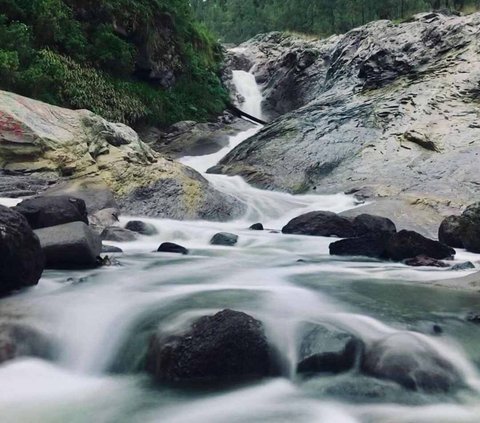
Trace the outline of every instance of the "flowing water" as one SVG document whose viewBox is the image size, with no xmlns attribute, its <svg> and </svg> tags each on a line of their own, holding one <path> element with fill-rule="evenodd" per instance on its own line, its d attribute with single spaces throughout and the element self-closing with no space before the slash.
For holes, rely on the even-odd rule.
<svg viewBox="0 0 480 423">
<path fill-rule="evenodd" d="M 465 313 L 479 306 L 480 294 L 434 288 L 430 281 L 452 277 L 452 271 L 430 269 L 418 270 L 399 264 L 329 257 L 327 238 L 282 235 L 277 232 L 291 218 L 307 211 L 322 209 L 339 212 L 356 206 L 354 200 L 346 195 L 291 195 L 254 189 L 237 177 L 205 175 L 214 186 L 237 197 L 249 206 L 246 215 L 237 221 L 222 223 L 143 219 L 157 226 L 158 235 L 119 245 L 126 252 L 116 258 L 121 265 L 86 271 L 46 271 L 38 286 L 0 302 L 2 312 L 34 322 L 58 342 L 58 351 L 55 360 L 21 359 L 0 365 L 0 422 L 41 423 L 206 422 L 282 422 L 363 423 L 480 422 L 480 404 L 478 368 L 480 361 L 480 327 L 464 321 Z M 158 327 L 168 331 L 184 328 L 196 317 L 212 313 L 225 308 L 245 311 L 264 322 L 269 339 L 282 354 L 285 362 L 284 376 L 218 391 L 193 391 L 154 386 L 146 375 L 138 370 L 152 332 Z M 452 395 L 430 395 L 408 391 L 394 384 L 362 376 L 356 371 L 334 376 L 325 375 L 304 379 L 294 373 L 306 325 L 326 325 L 355 335 L 369 342 L 400 331 L 415 331 L 463 374 L 467 387 Z M 252 115 L 261 116 L 261 95 L 252 75 L 236 71 L 234 78 L 239 91 L 246 100 L 241 106 Z M 181 161 L 202 172 L 216 163 L 233 147 L 260 129 L 256 127 L 231 138 L 229 147 L 215 154 L 199 157 L 184 157 Z M 217 231 L 229 231 L 240 235 L 237 247 L 215 247 L 208 244 L 210 239 Z M 191 250 L 188 256 L 154 253 L 160 243 L 166 241 L 178 242 Z M 270 230 L 258 232 L 245 229 L 258 220 Z M 431 330 L 435 323 L 443 328 L 442 336 L 434 337 Z M 468 254 L 462 252 L 459 259 L 469 259 Z"/>
</svg>

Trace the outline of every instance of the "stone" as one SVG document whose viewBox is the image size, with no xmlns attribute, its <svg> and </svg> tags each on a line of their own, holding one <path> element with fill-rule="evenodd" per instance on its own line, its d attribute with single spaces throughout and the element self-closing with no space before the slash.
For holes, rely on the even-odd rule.
<svg viewBox="0 0 480 423">
<path fill-rule="evenodd" d="M 39 240 L 30 227 L 26 219 L 19 213 L 4 206 L 0 206 L 0 296 L 4 295 L 16 290 L 36 285 L 41 277 L 44 267 L 44 256 Z"/>
<path fill-rule="evenodd" d="M 415 257 L 404 260 L 404 264 L 414 267 L 425 267 L 423 266 L 431 267 L 446 268 L 450 266 L 446 263 L 440 260 L 434 259 L 430 257 L 422 255 Z"/>
<path fill-rule="evenodd" d="M 368 235 L 368 234 L 384 232 L 387 233 L 393 233 L 397 232 L 396 226 L 390 219 L 383 217 L 364 213 L 356 216 L 353 220 L 353 224 L 355 228 L 356 232 L 356 236 Z"/>
<path fill-rule="evenodd" d="M 22 214 L 27 220 L 32 229 L 37 229 L 79 221 L 88 224 L 88 219 L 85 201 L 75 198 L 66 196 L 54 196 L 50 197 L 38 197 L 24 200 L 13 209 Z"/>
<path fill-rule="evenodd" d="M 134 241 L 138 239 L 138 234 L 130 230 L 123 228 L 114 226 L 112 227 L 108 227 L 104 229 L 100 235 L 101 239 L 106 241 L 123 242 L 130 242 Z"/>
<path fill-rule="evenodd" d="M 433 348 L 431 344 L 421 335 L 407 332 L 399 332 L 375 342 L 366 350 L 361 363 L 361 369 L 365 374 L 382 379 L 391 380 L 410 390 L 432 393 L 444 393 L 451 392 L 463 386 L 464 382 L 460 373 L 453 363 L 449 361 Z"/>
<path fill-rule="evenodd" d="M 466 317 L 466 320 L 472 323 L 479 324 L 480 324 L 480 313 L 471 311 L 473 312 L 469 312 Z"/>
<path fill-rule="evenodd" d="M 219 233 L 218 233 L 213 236 L 210 242 L 211 245 L 228 246 L 233 246 L 237 244 L 238 240 L 238 236 L 234 234 L 223 232 Z"/>
<path fill-rule="evenodd" d="M 174 334 L 170 335 L 158 333 L 151 340 L 147 357 L 146 368 L 156 381 L 162 383 L 187 383 L 199 385 L 228 383 L 246 380 L 257 380 L 265 377 L 278 375 L 279 371 L 264 331 L 263 323 L 244 313 L 231 310 L 224 310 L 212 316 L 205 316 L 196 320 L 187 331 L 182 334 Z"/>
<path fill-rule="evenodd" d="M 471 252 L 476 253 L 480 253 L 480 201 L 479 203 L 475 203 L 467 207 L 465 211 L 462 213 L 461 220 L 461 238 L 464 248 Z"/>
<path fill-rule="evenodd" d="M 123 253 L 123 251 L 121 248 L 114 246 L 102 244 L 102 248 L 101 252 L 104 253 Z"/>
<path fill-rule="evenodd" d="M 188 249 L 184 247 L 174 243 L 169 242 L 165 242 L 160 245 L 157 251 L 158 252 L 176 253 L 179 254 L 186 255 L 189 253 Z"/>
<path fill-rule="evenodd" d="M 444 219 L 441 224 L 438 231 L 438 237 L 439 241 L 451 247 L 456 248 L 464 248 L 461 233 L 461 224 L 462 218 L 459 216 L 449 216 Z"/>
<path fill-rule="evenodd" d="M 143 221 L 134 220 L 136 221 L 130 221 L 126 224 L 125 229 L 141 234 L 141 235 L 150 236 L 157 234 L 158 234 L 158 232 L 154 225 Z"/>
<path fill-rule="evenodd" d="M 475 265 L 471 262 L 465 262 L 463 263 L 458 263 L 450 267 L 450 270 L 457 271 L 468 270 L 475 269 Z"/>
<path fill-rule="evenodd" d="M 329 250 L 331 255 L 346 256 L 362 256 L 380 259 L 384 259 L 387 258 L 386 253 L 386 246 L 390 237 L 390 233 L 377 233 L 375 234 L 367 235 L 355 238 L 349 238 L 337 241 L 329 245 Z"/>
<path fill-rule="evenodd" d="M 413 231 L 403 230 L 393 235 L 388 239 L 385 250 L 387 259 L 388 258 L 395 261 L 399 261 L 420 256 L 425 256 L 440 260 L 444 259 L 448 259 L 452 257 L 456 254 L 455 250 L 439 242 L 427 238 Z"/>
<path fill-rule="evenodd" d="M 282 233 L 286 234 L 309 235 L 329 237 L 334 236 L 344 238 L 353 237 L 357 235 L 353 224 L 351 220 L 340 216 L 334 213 L 326 211 L 316 211 L 314 212 L 307 213 L 293 219 L 282 229 Z"/>
<path fill-rule="evenodd" d="M 96 267 L 98 258 L 102 250 L 102 243 L 100 237 L 88 226 L 82 222 L 74 222 L 65 224 L 36 230 L 35 233 L 38 237 L 46 259 L 46 268 L 72 269 Z"/>
<path fill-rule="evenodd" d="M 263 224 L 261 223 L 254 223 L 256 224 L 252 224 L 249 228 L 251 230 L 259 231 L 263 231 L 264 229 Z"/>
</svg>

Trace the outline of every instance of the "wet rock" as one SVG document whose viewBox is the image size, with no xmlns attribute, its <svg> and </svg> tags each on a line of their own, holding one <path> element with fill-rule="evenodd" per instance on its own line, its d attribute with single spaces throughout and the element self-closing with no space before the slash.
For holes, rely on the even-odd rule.
<svg viewBox="0 0 480 423">
<path fill-rule="evenodd" d="M 462 213 L 461 220 L 461 239 L 464 247 L 468 251 L 476 253 L 480 253 L 480 202 L 468 206 L 466 210 Z"/>
<path fill-rule="evenodd" d="M 115 246 L 107 245 L 104 244 L 103 243 L 101 252 L 104 253 L 123 253 L 123 250 L 120 248 Z"/>
<path fill-rule="evenodd" d="M 52 196 L 48 197 L 40 197 L 24 200 L 13 209 L 22 214 L 27 220 L 32 229 L 37 229 L 69 223 L 78 221 L 88 224 L 88 217 L 85 202 L 77 198 L 66 196 Z"/>
<path fill-rule="evenodd" d="M 387 233 L 374 233 L 376 234 L 367 235 L 355 238 L 344 239 L 330 244 L 329 249 L 331 255 L 346 256 L 362 256 L 381 259 L 387 258 L 386 253 L 386 246 L 391 234 Z"/>
<path fill-rule="evenodd" d="M 42 274 L 44 267 L 44 257 L 39 240 L 30 227 L 26 219 L 19 213 L 6 207 L 0 206 L 0 296 L 22 288 L 32 286 L 37 284 Z"/>
<path fill-rule="evenodd" d="M 264 229 L 263 224 L 261 223 L 256 223 L 252 225 L 248 228 L 251 230 L 259 231 L 263 231 Z"/>
<path fill-rule="evenodd" d="M 461 222 L 462 220 L 460 216 L 449 216 L 443 220 L 439 228 L 438 235 L 439 241 L 445 244 L 454 248 L 463 248 L 463 243 L 461 235 Z"/>
<path fill-rule="evenodd" d="M 395 261 L 400 261 L 419 256 L 425 256 L 440 260 L 451 258 L 456 254 L 455 250 L 439 242 L 427 238 L 413 231 L 402 230 L 390 237 L 386 245 L 386 257 Z"/>
<path fill-rule="evenodd" d="M 137 233 L 127 229 L 113 226 L 115 227 L 108 227 L 103 230 L 100 236 L 102 240 L 108 241 L 121 242 L 130 242 L 134 241 L 138 239 Z"/>
<path fill-rule="evenodd" d="M 440 335 L 444 332 L 442 327 L 440 325 L 436 324 L 435 323 L 432 327 L 432 330 L 435 335 Z"/>
<path fill-rule="evenodd" d="M 233 246 L 237 244 L 238 240 L 238 236 L 237 235 L 230 233 L 222 232 L 214 235 L 211 240 L 210 243 L 212 245 L 229 246 Z"/>
<path fill-rule="evenodd" d="M 158 232 L 154 225 L 146 222 L 140 221 L 130 221 L 126 224 L 125 229 L 138 233 L 142 235 L 151 236 L 157 234 L 158 234 Z"/>
<path fill-rule="evenodd" d="M 205 316 L 195 321 L 187 331 L 180 335 L 171 335 L 157 334 L 152 338 L 147 357 L 146 369 L 154 377 L 157 382 L 170 383 L 215 384 L 245 380 L 254 380 L 273 375 L 278 375 L 278 370 L 275 370 L 275 360 L 267 341 L 262 323 L 245 313 L 229 310 L 224 310 L 212 316 Z"/>
<path fill-rule="evenodd" d="M 450 266 L 446 263 L 440 260 L 434 259 L 430 257 L 423 255 L 422 255 L 412 258 L 411 258 L 404 260 L 404 264 L 414 267 L 421 267 L 425 266 L 443 268 L 449 267 Z"/>
<path fill-rule="evenodd" d="M 74 222 L 65 224 L 36 230 L 35 233 L 38 237 L 46 259 L 46 267 L 51 268 L 72 269 L 88 267 L 96 267 L 98 258 L 102 250 L 102 243 L 100 237 L 88 226 L 82 222 Z"/>
<path fill-rule="evenodd" d="M 466 270 L 475 269 L 475 265 L 471 262 L 466 262 L 462 263 L 459 263 L 452 266 L 451 266 L 450 270 L 457 271 Z"/>
<path fill-rule="evenodd" d="M 21 357 L 36 357 L 44 359 L 52 359 L 54 355 L 55 345 L 46 334 L 35 328 L 22 323 L 6 322 L 0 322 L 0 364 L 6 361 Z"/>
<path fill-rule="evenodd" d="M 186 255 L 189 253 L 188 249 L 180 245 L 173 243 L 169 242 L 165 242 L 160 245 L 157 251 L 158 252 L 176 253 L 179 254 Z"/>
<path fill-rule="evenodd" d="M 450 392 L 464 385 L 461 375 L 454 365 L 441 355 L 426 339 L 419 335 L 411 333 L 402 332 L 393 334 L 374 343 L 367 349 L 362 361 L 361 368 L 364 373 L 382 379 L 386 379 L 394 381 L 408 389 L 430 393 Z"/>
<path fill-rule="evenodd" d="M 283 227 L 282 232 L 286 234 L 311 235 L 328 237 L 333 236 L 345 238 L 356 236 L 356 230 L 351 220 L 340 216 L 334 213 L 325 211 L 315 211 L 297 217 L 291 220 L 287 225 Z"/>
<path fill-rule="evenodd" d="M 479 324 L 480 324 L 480 313 L 471 311 L 473 312 L 469 312 L 466 317 L 466 320 L 472 323 Z"/>
<path fill-rule="evenodd" d="M 357 236 L 367 235 L 374 233 L 395 233 L 397 230 L 395 225 L 390 219 L 383 217 L 364 213 L 354 217 L 353 222 Z"/>
</svg>

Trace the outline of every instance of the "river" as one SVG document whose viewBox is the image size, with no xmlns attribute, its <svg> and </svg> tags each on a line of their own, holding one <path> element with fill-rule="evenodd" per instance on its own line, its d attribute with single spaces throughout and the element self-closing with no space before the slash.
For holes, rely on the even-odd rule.
<svg viewBox="0 0 480 423">
<path fill-rule="evenodd" d="M 169 423 L 272 422 L 367 423 L 480 422 L 480 379 L 477 374 L 480 358 L 480 327 L 465 321 L 464 315 L 479 305 L 480 294 L 433 287 L 430 281 L 452 277 L 452 271 L 408 268 L 403 264 L 329 257 L 327 238 L 283 235 L 277 231 L 293 217 L 311 210 L 343 211 L 355 207 L 355 199 L 345 195 L 292 195 L 255 189 L 238 177 L 204 174 L 210 183 L 247 204 L 249 210 L 242 219 L 226 223 L 156 219 L 142 219 L 155 224 L 158 235 L 119 245 L 126 252 L 116 257 L 120 265 L 84 271 L 46 271 L 37 287 L 2 300 L 0 306 L 3 311 L 33 322 L 58 342 L 58 352 L 54 361 L 29 358 L 12 361 L 0 366 L 0 422 L 5 423 L 99 423 L 156 422 Z M 148 376 L 136 370 L 147 348 L 149 336 L 158 326 L 167 331 L 186 327 L 193 318 L 226 308 L 245 311 L 263 322 L 270 340 L 282 354 L 285 362 L 284 376 L 220 391 L 193 391 L 154 386 Z M 295 370 L 306 323 L 328 325 L 370 341 L 398 332 L 414 331 L 423 335 L 438 353 L 453 363 L 464 378 L 467 387 L 452 395 L 414 393 L 393 384 L 365 377 L 354 371 L 335 376 L 326 375 L 305 379 L 296 374 Z M 236 71 L 233 80 L 246 101 L 240 105 L 248 113 L 261 117 L 261 94 L 252 74 Z M 231 138 L 228 148 L 207 156 L 185 157 L 180 160 L 203 173 L 234 147 L 261 128 L 257 126 Z M 221 230 L 239 234 L 239 243 L 234 248 L 209 246 L 210 237 Z M 188 256 L 153 253 L 161 242 L 177 242 L 192 251 Z M 246 229 L 254 222 L 262 222 L 268 231 L 253 231 Z M 433 324 L 442 326 L 442 336 L 433 336 Z M 466 252 L 460 252 L 458 261 L 470 258 Z M 131 217 L 123 216 L 120 223 L 126 223 Z"/>
</svg>

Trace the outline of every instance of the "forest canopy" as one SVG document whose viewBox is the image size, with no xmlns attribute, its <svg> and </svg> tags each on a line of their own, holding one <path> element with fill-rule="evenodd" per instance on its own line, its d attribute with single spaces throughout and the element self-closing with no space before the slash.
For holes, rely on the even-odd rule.
<svg viewBox="0 0 480 423">
<path fill-rule="evenodd" d="M 337 33 L 343 33 L 353 28 L 378 19 L 400 20 L 405 19 L 418 12 L 445 8 L 468 12 L 480 8 L 480 0 L 191 0 L 196 16 L 224 42 L 240 43 L 260 33 L 272 31 L 289 31 L 326 36 Z"/>
</svg>

